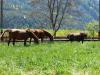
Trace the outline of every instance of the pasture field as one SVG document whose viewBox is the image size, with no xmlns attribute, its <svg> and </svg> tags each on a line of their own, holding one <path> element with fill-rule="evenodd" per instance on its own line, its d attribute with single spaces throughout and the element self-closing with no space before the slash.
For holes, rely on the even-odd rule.
<svg viewBox="0 0 100 75">
<path fill-rule="evenodd" d="M 91 31 L 82 30 L 70 29 L 62 29 L 57 32 L 57 36 L 65 36 L 69 34 L 69 33 L 73 33 L 86 32 L 88 36 L 89 37 L 93 37 L 93 34 L 90 33 L 93 31 L 89 32 Z M 94 31 L 94 36 L 97 37 L 98 37 L 98 33 Z M 53 33 L 53 31 L 51 30 L 46 30 L 49 31 L 52 35 Z"/>
<path fill-rule="evenodd" d="M 0 75 L 100 75 L 100 43 L 99 41 L 97 42 L 85 42 L 82 44 L 78 42 L 72 42 L 74 43 L 66 42 L 52 42 L 54 43 L 47 42 L 41 43 L 38 45 L 37 45 L 33 43 L 30 46 L 27 42 L 28 46 L 24 48 L 23 43 L 16 43 L 15 47 L 14 45 L 13 47 L 11 43 L 10 46 L 7 46 L 7 43 L 0 43 Z"/>
</svg>

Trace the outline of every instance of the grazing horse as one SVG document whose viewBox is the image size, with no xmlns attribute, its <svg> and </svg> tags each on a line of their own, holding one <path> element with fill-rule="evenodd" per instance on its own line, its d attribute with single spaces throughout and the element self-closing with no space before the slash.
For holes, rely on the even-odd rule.
<svg viewBox="0 0 100 75">
<path fill-rule="evenodd" d="M 84 39 L 87 38 L 87 34 L 85 33 L 71 33 L 67 35 L 67 37 L 71 42 L 76 41 L 82 41 L 83 44 Z"/>
<path fill-rule="evenodd" d="M 41 41 L 42 43 L 44 38 L 49 38 L 51 42 L 52 40 L 53 42 L 53 37 L 48 31 L 41 29 L 29 29 L 30 31 L 34 33 L 37 37 L 41 39 Z M 31 44 L 31 40 L 30 38 L 30 42 Z"/>
<path fill-rule="evenodd" d="M 35 43 L 39 43 L 39 42 L 38 38 L 35 34 L 28 30 L 14 29 L 7 29 L 9 30 L 5 30 L 3 34 L 0 36 L 3 37 L 4 33 L 7 32 L 9 33 L 9 37 L 8 46 L 9 46 L 11 40 L 13 40 L 13 45 L 15 45 L 15 41 L 18 40 L 24 40 L 24 47 L 26 44 L 26 42 L 28 38 L 33 38 Z"/>
</svg>

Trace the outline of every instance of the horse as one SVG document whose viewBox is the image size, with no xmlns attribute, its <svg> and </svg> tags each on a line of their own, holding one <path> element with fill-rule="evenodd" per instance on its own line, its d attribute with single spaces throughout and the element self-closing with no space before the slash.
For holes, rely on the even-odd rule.
<svg viewBox="0 0 100 75">
<path fill-rule="evenodd" d="M 7 29 L 9 30 L 5 30 L 2 34 L 1 36 L 2 38 L 5 33 L 6 32 L 10 33 L 9 34 L 8 47 L 12 39 L 13 41 L 13 45 L 15 45 L 15 41 L 18 40 L 24 40 L 24 46 L 26 46 L 26 42 L 28 38 L 33 38 L 35 43 L 39 44 L 37 43 L 39 43 L 38 37 L 32 32 L 28 30 L 24 30 L 23 28 L 23 30 L 19 29 Z"/>
<path fill-rule="evenodd" d="M 34 33 L 37 37 L 41 39 L 41 42 L 43 42 L 44 38 L 49 38 L 51 42 L 52 40 L 53 42 L 53 37 L 48 31 L 41 29 L 29 29 L 30 31 Z M 31 44 L 31 40 L 30 38 L 30 42 Z"/>
<path fill-rule="evenodd" d="M 80 33 L 71 33 L 67 35 L 67 37 L 71 42 L 76 41 L 80 41 L 78 42 L 82 41 L 82 45 L 85 38 L 87 38 L 87 34 L 82 32 Z"/>
</svg>

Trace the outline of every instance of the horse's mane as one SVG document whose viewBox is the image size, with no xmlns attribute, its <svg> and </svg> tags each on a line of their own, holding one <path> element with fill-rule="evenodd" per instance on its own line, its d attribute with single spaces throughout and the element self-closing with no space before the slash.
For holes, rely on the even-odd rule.
<svg viewBox="0 0 100 75">
<path fill-rule="evenodd" d="M 45 34 L 45 35 L 49 37 L 52 42 L 53 40 L 53 36 L 47 31 L 42 29 Z"/>
</svg>

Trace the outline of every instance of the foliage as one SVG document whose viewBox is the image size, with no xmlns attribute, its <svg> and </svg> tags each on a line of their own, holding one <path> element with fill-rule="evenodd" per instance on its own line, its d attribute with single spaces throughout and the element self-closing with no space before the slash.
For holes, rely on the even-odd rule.
<svg viewBox="0 0 100 75">
<path fill-rule="evenodd" d="M 99 22 L 97 21 L 93 21 L 87 24 L 87 30 L 89 31 L 91 36 L 94 36 L 94 32 L 98 32 L 99 30 Z"/>
</svg>

